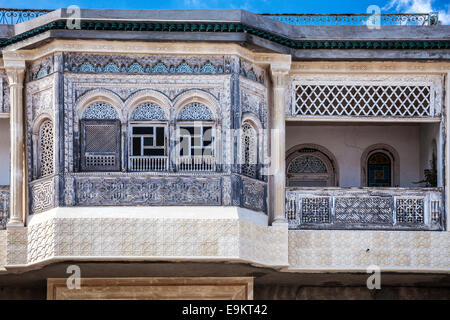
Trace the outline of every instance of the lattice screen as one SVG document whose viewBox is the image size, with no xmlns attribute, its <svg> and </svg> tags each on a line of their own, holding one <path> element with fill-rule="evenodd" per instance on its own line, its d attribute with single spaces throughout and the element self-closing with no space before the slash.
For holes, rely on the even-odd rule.
<svg viewBox="0 0 450 320">
<path fill-rule="evenodd" d="M 306 80 L 293 83 L 292 116 L 340 116 L 363 117 L 431 117 L 439 116 L 440 108 L 435 106 L 436 97 L 435 82 L 427 81 L 413 83 L 397 81 L 390 83 L 383 81 L 346 81 L 339 80 L 319 81 Z"/>
<path fill-rule="evenodd" d="M 110 171 L 119 170 L 120 166 L 120 122 L 117 120 L 82 120 L 81 125 L 81 169 L 85 171 Z"/>
</svg>

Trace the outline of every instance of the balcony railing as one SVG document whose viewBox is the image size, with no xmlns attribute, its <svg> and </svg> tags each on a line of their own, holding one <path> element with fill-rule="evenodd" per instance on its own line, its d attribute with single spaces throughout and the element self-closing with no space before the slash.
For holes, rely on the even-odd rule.
<svg viewBox="0 0 450 320">
<path fill-rule="evenodd" d="M 5 229 L 9 218 L 9 186 L 0 186 L 0 230 Z"/>
<path fill-rule="evenodd" d="M 4 8 L 0 8 L 0 24 L 7 24 L 12 25 L 21 23 L 40 16 L 50 12 L 53 10 L 41 9 L 22 9 Z"/>
<path fill-rule="evenodd" d="M 375 188 L 287 188 L 286 195 L 286 216 L 290 229 L 381 229 L 390 230 L 394 229 L 401 230 L 442 230 L 443 225 L 442 212 L 442 194 L 440 189 Z"/>
<path fill-rule="evenodd" d="M 294 25 L 369 25 L 367 24 L 373 25 L 377 23 L 381 25 L 439 25 L 438 13 L 433 12 L 431 13 L 413 13 L 381 14 L 274 14 L 268 13 L 262 15 L 278 21 Z"/>
<path fill-rule="evenodd" d="M 168 156 L 156 157 L 134 156 L 130 157 L 130 171 L 138 171 L 142 172 L 149 171 L 168 171 Z"/>
<path fill-rule="evenodd" d="M 216 171 L 216 160 L 214 156 L 189 156 L 187 157 L 181 157 L 176 160 L 176 169 L 179 171 L 190 171 L 197 172 L 212 171 Z"/>
</svg>

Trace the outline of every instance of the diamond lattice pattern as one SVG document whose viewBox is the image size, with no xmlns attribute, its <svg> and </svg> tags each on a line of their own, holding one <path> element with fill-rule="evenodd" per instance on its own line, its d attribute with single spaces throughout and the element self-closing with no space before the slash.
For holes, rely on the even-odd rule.
<svg viewBox="0 0 450 320">
<path fill-rule="evenodd" d="M 295 93 L 293 111 L 293 116 L 382 116 L 405 117 L 428 117 L 433 116 L 431 105 L 431 86 L 422 85 L 364 85 L 324 84 L 320 85 L 308 84 L 295 85 Z"/>
</svg>

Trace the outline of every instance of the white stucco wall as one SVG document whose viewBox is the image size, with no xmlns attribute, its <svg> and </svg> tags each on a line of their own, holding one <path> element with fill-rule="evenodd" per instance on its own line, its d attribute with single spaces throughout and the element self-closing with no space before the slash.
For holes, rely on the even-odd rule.
<svg viewBox="0 0 450 320">
<path fill-rule="evenodd" d="M 440 134 L 440 124 L 425 124 L 421 125 L 420 134 L 420 169 L 419 173 L 421 177 L 421 181 L 424 177 L 424 169 L 431 169 L 431 164 L 433 149 L 433 140 L 435 140 L 436 146 L 437 163 L 438 177 L 438 186 L 442 186 L 442 174 L 440 174 L 442 167 L 442 161 L 437 160 L 441 158 L 442 150 Z"/>
<path fill-rule="evenodd" d="M 286 127 L 286 151 L 298 144 L 309 143 L 318 144 L 328 149 L 337 159 L 339 170 L 339 186 L 344 187 L 359 187 L 361 182 L 360 179 L 360 163 L 362 154 L 366 148 L 374 144 L 381 143 L 388 144 L 398 151 L 400 162 L 400 187 L 416 187 L 419 185 L 411 183 L 421 180 L 421 156 L 420 158 L 421 134 L 420 125 L 384 125 L 380 126 L 362 125 L 312 125 L 288 124 Z"/>
<path fill-rule="evenodd" d="M 9 119 L 0 119 L 0 185 L 9 185 L 10 177 L 10 169 L 9 171 L 10 165 L 10 140 L 9 123 Z"/>
</svg>

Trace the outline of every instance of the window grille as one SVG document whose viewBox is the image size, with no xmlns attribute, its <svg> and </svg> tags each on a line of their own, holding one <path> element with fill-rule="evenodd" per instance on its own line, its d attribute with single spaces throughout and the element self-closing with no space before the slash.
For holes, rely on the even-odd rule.
<svg viewBox="0 0 450 320">
<path fill-rule="evenodd" d="M 133 125 L 131 132 L 131 154 L 129 163 L 131 171 L 164 171 L 168 169 L 168 161 L 166 143 L 166 134 L 167 128 L 163 125 Z"/>
<path fill-rule="evenodd" d="M 177 169 L 184 171 L 215 171 L 214 139 L 213 124 L 197 124 L 195 125 L 179 125 L 178 132 L 179 142 L 177 146 L 178 150 Z"/>
<path fill-rule="evenodd" d="M 46 120 L 41 124 L 39 132 L 39 167 L 39 177 L 47 176 L 53 174 L 54 170 L 54 143 L 53 124 L 51 120 Z"/>
<path fill-rule="evenodd" d="M 242 125 L 241 132 L 241 173 L 247 176 L 252 177 L 256 177 L 257 173 L 257 152 L 258 144 L 256 131 L 253 126 L 246 122 Z"/>
<path fill-rule="evenodd" d="M 81 120 L 81 171 L 116 171 L 120 169 L 120 122 L 117 120 Z"/>
</svg>

